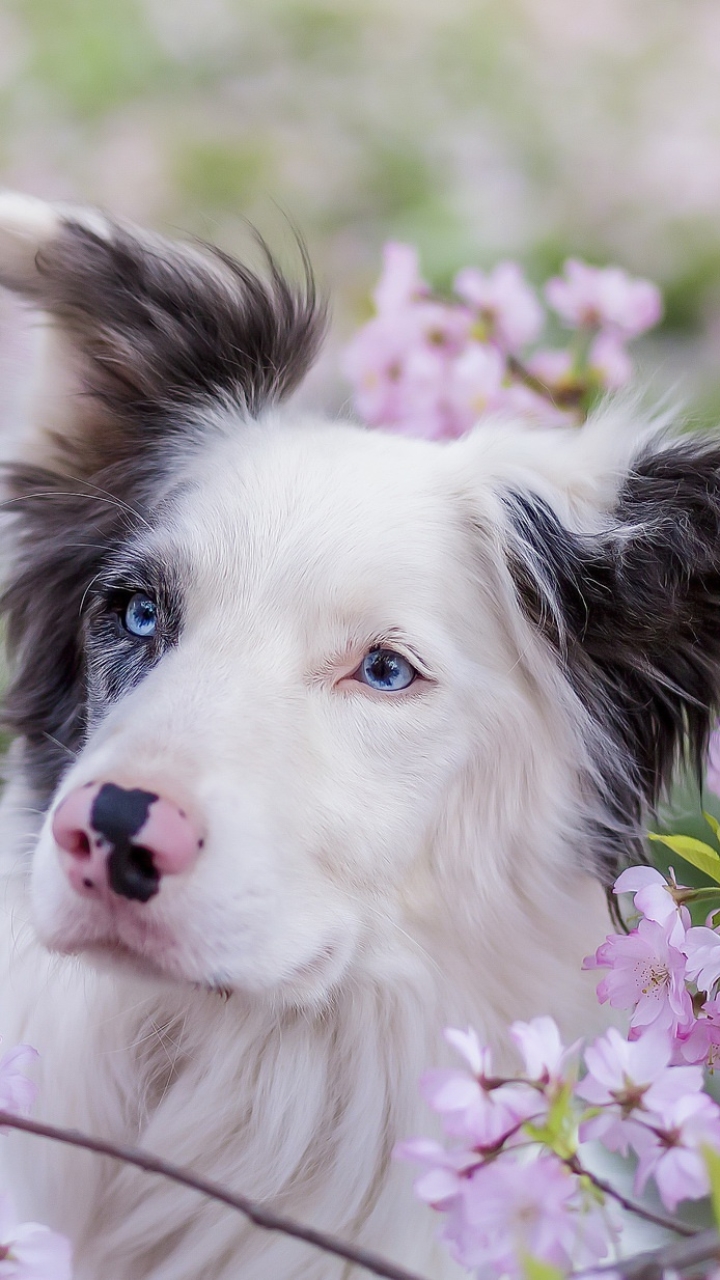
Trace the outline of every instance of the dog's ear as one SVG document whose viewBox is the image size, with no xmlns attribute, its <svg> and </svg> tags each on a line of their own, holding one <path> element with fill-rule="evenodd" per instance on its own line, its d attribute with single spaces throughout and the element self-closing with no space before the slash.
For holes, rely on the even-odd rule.
<svg viewBox="0 0 720 1280">
<path fill-rule="evenodd" d="M 0 283 L 28 298 L 46 318 L 46 338 L 31 448 L 33 458 L 85 478 L 161 445 L 168 435 L 190 434 L 207 404 L 221 402 L 251 417 L 295 388 L 312 361 L 324 329 L 324 310 L 317 302 L 311 274 L 304 255 L 305 279 L 301 289 L 288 284 L 268 253 L 265 280 L 216 249 L 179 245 L 112 221 L 97 212 L 53 206 L 8 192 L 0 195 Z"/>
<path fill-rule="evenodd" d="M 163 487 L 161 478 L 216 421 L 253 416 L 291 390 L 304 373 L 322 336 L 324 322 L 307 265 L 304 288 L 292 289 L 269 258 L 265 280 L 218 251 L 179 246 L 112 222 L 96 212 L 58 208 L 24 197 L 0 193 L 0 282 L 31 301 L 43 317 L 41 363 L 32 419 L 21 443 L 22 457 L 4 468 L 4 510 L 12 515 L 12 541 L 0 609 L 4 616 L 13 669 L 3 708 L 3 723 L 24 738 L 27 773 L 40 799 L 50 794 L 68 760 L 81 745 L 87 724 L 83 619 L 89 589 L 119 545 L 146 525 Z"/>
<path fill-rule="evenodd" d="M 696 436 L 645 447 L 629 469 L 600 528 L 588 533 L 571 529 L 546 500 L 518 490 L 507 498 L 511 515 L 511 567 L 523 608 L 555 651 L 572 685 L 600 729 L 598 770 L 608 791 L 606 798 L 617 822 L 640 820 L 643 806 L 655 804 L 683 755 L 700 771 L 720 696 L 720 440 Z"/>
</svg>

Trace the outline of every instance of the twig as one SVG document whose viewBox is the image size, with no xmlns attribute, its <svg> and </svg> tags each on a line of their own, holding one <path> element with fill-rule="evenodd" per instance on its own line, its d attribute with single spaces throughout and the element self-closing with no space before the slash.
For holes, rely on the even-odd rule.
<svg viewBox="0 0 720 1280">
<path fill-rule="evenodd" d="M 641 1205 L 619 1192 L 608 1182 L 584 1167 L 575 1155 L 564 1162 L 574 1173 L 587 1178 L 596 1187 L 604 1193 L 612 1197 L 627 1210 L 654 1224 L 687 1237 L 694 1237 L 699 1235 L 699 1229 L 688 1225 L 679 1219 L 657 1213 Z"/>
<path fill-rule="evenodd" d="M 660 1280 L 666 1270 L 679 1273 L 687 1277 L 695 1274 L 702 1275 L 705 1269 L 695 1271 L 707 1262 L 716 1263 L 720 1261 L 720 1236 L 714 1228 L 697 1232 L 692 1239 L 680 1242 L 674 1241 L 655 1250 L 640 1253 L 627 1260 L 621 1260 L 600 1266 L 595 1265 L 588 1270 L 592 1276 L 606 1274 L 623 1276 L 625 1280 Z M 570 1280 L 579 1280 L 589 1272 L 579 1271 L 571 1274 Z"/>
<path fill-rule="evenodd" d="M 581 406 L 583 397 L 587 390 L 587 384 L 581 378 L 569 379 L 566 385 L 558 387 L 553 387 L 528 369 L 526 365 L 514 355 L 510 354 L 507 358 L 508 369 L 515 378 L 559 408 L 577 408 Z"/>
<path fill-rule="evenodd" d="M 78 1132 L 31 1120 L 0 1110 L 0 1128 L 12 1128 L 107 1156 L 183 1185 L 244 1214 L 258 1227 L 293 1237 L 347 1261 L 387 1280 L 427 1280 L 359 1246 L 354 1246 L 331 1234 L 302 1224 L 242 1195 L 233 1193 L 223 1187 L 140 1149 L 113 1143 Z"/>
</svg>

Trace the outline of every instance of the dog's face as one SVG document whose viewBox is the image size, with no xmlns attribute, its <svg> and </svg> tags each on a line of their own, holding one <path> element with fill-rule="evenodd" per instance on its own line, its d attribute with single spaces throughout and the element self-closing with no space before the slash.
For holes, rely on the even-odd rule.
<svg viewBox="0 0 720 1280">
<path fill-rule="evenodd" d="M 344 428 L 266 424 L 213 440 L 140 529 L 111 551 L 100 578 L 89 586 L 81 619 L 91 723 L 78 761 L 62 779 L 35 856 L 33 890 L 38 927 L 49 945 L 65 950 L 122 945 L 170 974 L 219 987 L 278 988 L 306 997 L 323 993 L 367 941 L 374 914 L 395 910 L 398 893 L 428 849 L 449 785 L 473 755 L 493 750 L 504 697 L 517 695 L 508 672 L 514 661 L 479 577 L 470 521 L 452 490 L 453 471 L 432 448 Z M 204 843 L 190 866 L 161 876 L 157 892 L 144 902 L 94 886 L 77 893 L 58 852 L 52 823 L 66 796 L 103 780 L 169 798 L 190 816 Z"/>
<path fill-rule="evenodd" d="M 547 894 L 582 861 L 624 856 L 642 805 L 665 781 L 687 723 L 700 751 L 716 692 L 719 651 L 718 462 L 715 451 L 661 445 L 626 474 L 634 446 L 601 421 L 581 435 L 494 427 L 446 447 L 278 415 L 262 407 L 296 380 L 316 338 L 311 297 L 295 297 L 277 274 L 269 287 L 225 260 L 214 261 L 83 218 L 66 220 L 42 206 L 0 204 L 0 275 L 54 313 L 83 393 L 62 410 L 52 400 L 39 442 L 44 468 L 16 465 L 8 477 L 15 510 L 16 563 L 4 601 L 17 665 L 7 715 L 24 736 L 29 773 L 48 809 L 33 863 L 33 896 L 38 932 L 53 949 L 114 954 L 191 983 L 250 991 L 296 1002 L 323 1002 L 357 963 L 388 971 L 390 952 L 413 953 L 412 920 L 432 913 L 433 895 L 450 896 L 480 931 L 493 894 L 532 873 L 526 894 Z M 526 846 L 527 866 L 509 863 Z"/>
</svg>

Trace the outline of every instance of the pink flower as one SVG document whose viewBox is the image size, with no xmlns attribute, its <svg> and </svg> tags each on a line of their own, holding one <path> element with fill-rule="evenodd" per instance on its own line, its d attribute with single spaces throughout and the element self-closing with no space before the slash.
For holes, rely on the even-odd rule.
<svg viewBox="0 0 720 1280">
<path fill-rule="evenodd" d="M 396 242 L 387 242 L 383 249 L 383 271 L 373 294 L 373 299 L 379 314 L 396 312 L 430 293 L 429 287 L 419 274 L 419 263 L 417 250 L 412 246 Z"/>
<path fill-rule="evenodd" d="M 564 1069 L 577 1052 L 580 1041 L 568 1048 L 563 1045 L 557 1025 L 551 1017 L 536 1017 L 527 1023 L 517 1021 L 510 1026 L 510 1034 L 521 1053 L 524 1060 L 526 1072 L 529 1079 L 544 1084 L 562 1082 Z"/>
<path fill-rule="evenodd" d="M 544 349 L 535 352 L 527 361 L 527 368 L 538 378 L 549 386 L 555 388 L 562 387 L 570 381 L 573 369 L 573 357 L 570 351 L 566 349 Z"/>
<path fill-rule="evenodd" d="M 70 1242 L 64 1237 L 39 1224 L 32 1223 L 16 1224 L 9 1197 L 2 1195 L 0 1199 L 0 1280 L 71 1280 L 72 1271 Z"/>
<path fill-rule="evenodd" d="M 713 793 L 720 796 L 720 728 L 716 728 L 710 736 L 709 744 L 706 779 L 707 785 Z"/>
<path fill-rule="evenodd" d="M 521 1082 L 486 1087 L 485 1082 L 490 1077 L 491 1061 L 489 1050 L 480 1046 L 473 1032 L 464 1033 L 449 1029 L 445 1037 L 462 1053 L 478 1073 L 471 1075 L 465 1071 L 453 1069 L 432 1070 L 424 1074 L 420 1083 L 422 1095 L 433 1110 L 441 1115 L 445 1132 L 452 1137 L 460 1138 L 476 1150 L 492 1150 L 517 1131 L 524 1121 L 543 1112 L 545 1105 L 540 1093 Z"/>
<path fill-rule="evenodd" d="M 689 928 L 682 949 L 687 958 L 687 978 L 696 981 L 699 990 L 709 993 L 720 977 L 720 935 L 712 929 L 702 926 Z"/>
<path fill-rule="evenodd" d="M 612 890 L 615 894 L 635 892 L 634 905 L 637 911 L 649 919 L 661 923 L 669 920 L 677 915 L 678 907 L 672 894 L 671 887 L 665 877 L 654 868 L 647 866 L 634 866 L 626 869 L 617 879 Z M 689 914 L 684 918 L 690 923 Z"/>
<path fill-rule="evenodd" d="M 706 1064 L 714 1068 L 720 1059 L 720 996 L 703 1004 L 697 1018 L 689 1029 L 675 1038 L 674 1055 L 676 1061 L 681 1062 Z"/>
<path fill-rule="evenodd" d="M 568 425 L 574 421 L 571 414 L 561 409 L 549 399 L 519 382 L 511 382 L 502 388 L 500 399 L 496 407 L 500 412 L 524 419 L 528 424 L 543 427 Z"/>
<path fill-rule="evenodd" d="M 634 1041 L 627 1041 L 614 1027 L 585 1051 L 587 1074 L 575 1090 L 577 1096 L 604 1110 L 583 1123 L 581 1130 L 582 1140 L 600 1139 L 609 1149 L 626 1154 L 630 1146 L 643 1148 L 647 1137 L 639 1127 L 636 1112 L 659 1111 L 683 1097 L 701 1091 L 703 1086 L 703 1070 L 694 1066 L 671 1066 L 673 1043 L 668 1034 L 652 1029 Z"/>
<path fill-rule="evenodd" d="M 23 1072 L 39 1056 L 36 1050 L 26 1045 L 19 1045 L 8 1051 L 0 1061 L 0 1109 L 22 1115 L 29 1114 L 36 1097 L 37 1087 Z"/>
<path fill-rule="evenodd" d="M 404 398 L 403 373 L 406 359 L 417 339 L 417 325 L 412 314 L 404 313 L 397 317 L 378 316 L 361 328 L 345 349 L 342 364 L 344 372 L 353 386 L 356 407 L 361 417 L 371 426 L 396 422 L 402 419 Z"/>
<path fill-rule="evenodd" d="M 482 337 L 493 339 L 504 351 L 514 351 L 537 338 L 543 325 L 543 312 L 535 293 L 526 282 L 519 266 L 513 262 L 501 262 L 488 275 L 473 267 L 461 269 L 454 282 L 454 290 L 476 313 L 485 327 Z"/>
<path fill-rule="evenodd" d="M 466 1061 L 476 1077 L 490 1077 L 492 1069 L 491 1053 L 489 1047 L 481 1045 L 477 1034 L 473 1028 L 469 1027 L 466 1032 L 453 1028 L 446 1028 L 444 1032 L 444 1038 Z"/>
<path fill-rule="evenodd" d="M 452 410 L 458 428 L 454 434 L 459 435 L 470 429 L 484 413 L 500 407 L 503 396 L 503 379 L 505 372 L 505 362 L 497 347 L 473 341 L 467 344 L 451 363 L 448 369 L 448 380 L 446 390 L 447 401 Z"/>
<path fill-rule="evenodd" d="M 635 337 L 658 323 L 662 313 L 662 304 L 659 290 L 649 281 L 631 278 L 624 270 L 615 267 L 600 269 L 570 258 L 564 265 L 564 276 L 550 279 L 545 286 L 545 294 L 549 303 L 569 327 L 577 328 L 607 328 L 627 338 Z"/>
<path fill-rule="evenodd" d="M 439 1210 L 448 1210 L 451 1201 L 462 1192 L 465 1172 L 479 1163 L 480 1158 L 475 1152 L 462 1150 L 448 1152 L 438 1143 L 428 1139 L 414 1139 L 396 1144 L 393 1153 L 394 1158 L 420 1164 L 427 1171 L 414 1183 L 414 1190 L 419 1199 Z"/>
<path fill-rule="evenodd" d="M 679 915 L 661 922 L 644 918 L 629 935 L 610 935 L 598 949 L 595 956 L 586 958 L 584 968 L 609 968 L 609 975 L 599 984 L 597 994 L 601 1003 L 609 1002 L 613 1008 L 633 1010 L 630 1025 L 635 1029 L 655 1026 L 673 1035 L 692 1026 L 693 1017 L 692 1002 L 685 983 L 686 958 L 681 948 L 685 937 L 685 928 Z"/>
<path fill-rule="evenodd" d="M 472 423 L 474 415 L 471 405 L 463 405 L 464 415 L 460 422 L 451 385 L 451 367 L 467 341 L 471 324 L 470 314 L 463 309 L 428 300 L 385 311 L 366 324 L 355 336 L 344 352 L 343 369 L 354 387 L 356 408 L 367 424 L 427 438 L 449 438 L 460 434 Z"/>
<path fill-rule="evenodd" d="M 641 1194 L 649 1177 L 653 1175 L 665 1207 L 673 1211 L 681 1200 L 701 1198 L 709 1193 L 709 1180 L 701 1149 L 706 1145 L 720 1150 L 720 1109 L 706 1094 L 700 1093 L 682 1097 L 670 1104 L 665 1105 L 657 1115 L 649 1115 L 645 1123 L 658 1131 L 654 1134 L 648 1128 L 648 1140 L 644 1149 L 636 1148 L 640 1157 L 636 1177 L 636 1191 Z"/>
<path fill-rule="evenodd" d="M 594 1262 L 608 1252 L 608 1234 L 598 1215 L 582 1212 L 575 1180 L 553 1156 L 542 1156 L 530 1163 L 522 1164 L 501 1159 L 478 1168 L 467 1178 L 453 1218 L 446 1225 L 443 1235 L 456 1259 L 467 1267 L 477 1268 L 479 1277 L 518 1276 L 524 1274 L 523 1259 L 528 1255 L 567 1270 L 574 1266 Z"/>
<path fill-rule="evenodd" d="M 618 1104 L 626 1110 L 640 1107 L 656 1111 L 688 1094 L 701 1092 L 703 1085 L 703 1072 L 698 1066 L 671 1066 L 673 1047 L 671 1038 L 665 1033 L 652 1029 L 634 1041 L 626 1040 L 615 1027 L 610 1029 L 586 1049 L 585 1056 L 587 1074 L 576 1089 L 577 1096 L 597 1105 Z"/>
<path fill-rule="evenodd" d="M 624 386 L 630 381 L 633 371 L 632 363 L 622 342 L 616 334 L 608 330 L 602 330 L 592 343 L 588 356 L 589 368 L 598 375 L 603 385 L 608 389 L 615 390 Z"/>
</svg>

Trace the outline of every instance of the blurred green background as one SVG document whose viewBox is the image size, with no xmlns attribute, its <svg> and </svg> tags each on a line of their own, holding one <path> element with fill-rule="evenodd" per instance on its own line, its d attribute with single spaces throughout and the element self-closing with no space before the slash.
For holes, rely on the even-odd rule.
<svg viewBox="0 0 720 1280">
<path fill-rule="evenodd" d="M 274 0 L 0 0 L 0 184 L 48 197 L 86 200 L 175 234 L 189 231 L 242 253 L 249 218 L 281 253 L 293 256 L 289 221 L 302 230 L 335 314 L 332 337 L 306 395 L 333 411 L 347 405 L 348 393 L 338 373 L 338 348 L 367 311 L 367 294 L 378 272 L 382 242 L 390 236 L 418 243 L 427 275 L 440 286 L 463 264 L 490 265 L 502 256 L 516 256 L 539 283 L 572 252 L 652 277 L 663 287 L 667 309 L 664 325 L 639 351 L 640 370 L 658 392 L 674 387 L 698 424 L 720 416 L 720 6 L 714 0 Z M 0 303 L 0 421 L 11 419 L 26 352 L 16 305 Z M 697 821 L 697 795 L 685 787 L 673 807 L 684 826 Z"/>
<path fill-rule="evenodd" d="M 0 183 L 46 196 L 85 199 L 171 232 L 194 232 L 238 250 L 247 235 L 241 219 L 248 216 L 275 244 L 290 243 L 285 214 L 307 237 L 322 283 L 334 299 L 335 338 L 313 383 L 313 393 L 334 409 L 347 397 L 336 372 L 336 345 L 362 316 L 384 238 L 401 236 L 419 243 L 428 275 L 440 285 L 463 263 L 491 264 L 503 255 L 516 255 L 539 280 L 573 252 L 656 278 L 666 293 L 667 317 L 663 331 L 646 346 L 641 362 L 658 386 L 677 386 L 701 421 L 720 413 L 720 91 L 720 7 L 716 0 L 309 0 L 0 0 Z"/>
</svg>

